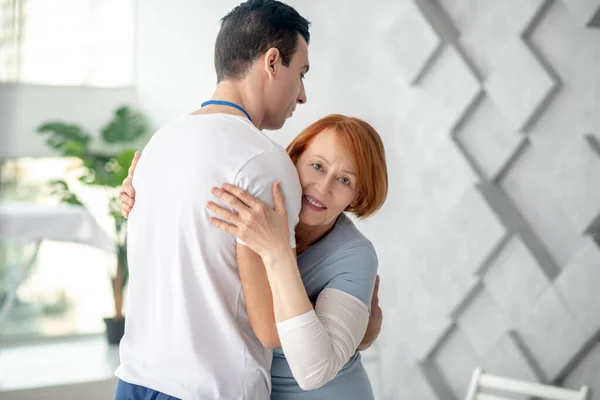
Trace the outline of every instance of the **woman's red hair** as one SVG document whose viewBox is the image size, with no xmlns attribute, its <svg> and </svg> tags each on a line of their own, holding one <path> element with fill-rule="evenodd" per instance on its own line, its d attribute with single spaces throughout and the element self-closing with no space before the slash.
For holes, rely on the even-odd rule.
<svg viewBox="0 0 600 400">
<path fill-rule="evenodd" d="M 336 114 L 332 114 L 316 121 L 303 130 L 287 147 L 287 151 L 295 165 L 300 156 L 307 148 L 315 137 L 324 130 L 330 128 L 335 130 L 338 142 L 353 161 L 357 172 L 356 196 L 354 200 L 346 210 L 353 213 L 360 218 L 367 217 L 375 213 L 384 204 L 388 190 L 388 183 L 387 168 L 383 143 L 379 135 L 371 125 L 364 121 L 359 119 Z"/>
</svg>

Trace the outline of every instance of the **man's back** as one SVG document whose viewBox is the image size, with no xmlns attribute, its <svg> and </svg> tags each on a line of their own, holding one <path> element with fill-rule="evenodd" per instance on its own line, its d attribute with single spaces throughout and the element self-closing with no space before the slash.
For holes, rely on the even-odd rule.
<svg viewBox="0 0 600 400">
<path fill-rule="evenodd" d="M 246 119 L 226 114 L 189 115 L 156 133 L 144 151 L 135 175 L 136 205 L 129 217 L 128 254 L 130 273 L 127 303 L 126 329 L 120 348 L 121 364 L 116 374 L 124 381 L 140 385 L 180 398 L 217 399 L 263 399 L 269 397 L 271 352 L 263 348 L 251 329 L 245 307 L 236 261 L 235 239 L 210 225 L 206 202 L 213 199 L 209 188 L 228 182 L 240 185 L 259 197 L 270 194 L 270 184 L 277 179 L 293 202 L 291 214 L 299 212 L 301 192 L 295 168 L 282 148 L 267 138 Z"/>
</svg>

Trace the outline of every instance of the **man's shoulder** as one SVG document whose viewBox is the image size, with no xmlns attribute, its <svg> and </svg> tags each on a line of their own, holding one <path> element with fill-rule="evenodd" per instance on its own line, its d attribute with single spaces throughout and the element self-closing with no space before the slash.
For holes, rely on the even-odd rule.
<svg viewBox="0 0 600 400">
<path fill-rule="evenodd" d="M 158 131 L 165 130 L 183 130 L 187 129 L 200 130 L 205 130 L 212 133 L 222 130 L 224 134 L 236 134 L 236 133 L 261 135 L 261 132 L 252 123 L 242 117 L 234 115 L 217 113 L 211 114 L 188 114 L 175 119 Z"/>
<path fill-rule="evenodd" d="M 300 186 L 298 175 L 295 167 L 287 152 L 283 149 L 271 148 L 262 151 L 247 159 L 237 173 L 236 182 L 241 183 L 247 180 L 258 182 L 264 180 L 272 183 L 273 180 L 279 180 L 285 189 L 290 190 Z"/>
<path fill-rule="evenodd" d="M 206 114 L 199 115 L 201 118 L 192 119 L 191 124 L 195 124 L 199 129 L 208 130 L 215 140 L 217 140 L 222 137 L 227 137 L 226 141 L 233 140 L 237 145 L 238 150 L 242 150 L 241 153 L 249 161 L 255 158 L 259 161 L 269 162 L 271 160 L 279 160 L 283 157 L 287 157 L 287 153 L 283 147 L 257 128 L 245 118 L 236 115 L 224 114 Z"/>
<path fill-rule="evenodd" d="M 247 165 L 258 163 L 269 165 L 281 163 L 281 159 L 289 158 L 285 149 L 258 129 L 246 119 L 235 115 L 214 113 L 216 114 L 193 114 L 180 117 L 158 131 L 155 136 L 166 138 L 177 136 L 181 139 L 179 143 L 194 145 L 198 140 L 203 143 L 201 148 L 202 152 L 213 152 L 236 162 L 240 170 Z"/>
</svg>

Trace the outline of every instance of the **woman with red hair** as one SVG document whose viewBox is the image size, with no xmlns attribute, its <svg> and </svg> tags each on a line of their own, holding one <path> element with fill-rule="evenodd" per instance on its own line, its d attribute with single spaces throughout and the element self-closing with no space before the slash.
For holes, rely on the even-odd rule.
<svg viewBox="0 0 600 400">
<path fill-rule="evenodd" d="M 308 126 L 286 148 L 297 169 L 303 196 L 299 222 L 295 230 L 297 247 L 293 250 L 290 245 L 284 197 L 276 182 L 273 186 L 274 209 L 238 187 L 226 184 L 211 191 L 227 208 L 210 201 L 207 206 L 218 218 L 212 217 L 211 224 L 231 234 L 263 258 L 264 269 L 253 271 L 240 271 L 249 318 L 253 328 L 273 326 L 274 351 L 271 372 L 272 386 L 271 399 L 284 400 L 349 399 L 364 400 L 373 399 L 373 392 L 358 354 L 375 340 L 381 327 L 381 311 L 377 303 L 378 263 L 374 247 L 345 214 L 350 213 L 359 218 L 371 217 L 383 204 L 387 195 L 388 181 L 384 147 L 378 133 L 366 121 L 341 115 L 329 115 Z M 126 216 L 134 202 L 126 193 L 132 193 L 131 180 L 127 180 L 123 187 L 121 209 Z"/>
</svg>

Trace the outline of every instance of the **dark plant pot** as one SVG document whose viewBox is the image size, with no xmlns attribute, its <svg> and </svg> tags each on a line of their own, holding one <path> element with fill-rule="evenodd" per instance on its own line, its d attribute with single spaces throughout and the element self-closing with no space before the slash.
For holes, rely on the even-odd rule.
<svg viewBox="0 0 600 400">
<path fill-rule="evenodd" d="M 103 318 L 106 325 L 106 332 L 107 340 L 109 344 L 119 344 L 124 334 L 125 322 L 124 318 L 119 319 L 111 318 Z"/>
</svg>

